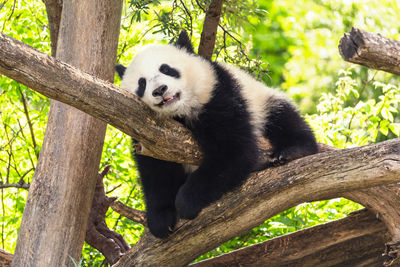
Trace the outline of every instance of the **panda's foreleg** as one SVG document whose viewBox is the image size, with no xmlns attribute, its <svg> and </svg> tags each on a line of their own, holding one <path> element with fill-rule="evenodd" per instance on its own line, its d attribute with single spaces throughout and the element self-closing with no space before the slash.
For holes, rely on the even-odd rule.
<svg viewBox="0 0 400 267">
<path fill-rule="evenodd" d="M 179 190 L 175 202 L 178 214 L 181 218 L 190 219 L 194 219 L 202 209 L 220 198 L 223 194 L 232 190 L 243 183 L 250 173 L 253 170 L 258 158 L 256 139 L 253 134 L 252 128 L 242 114 L 231 116 L 235 112 L 230 112 L 217 116 L 209 116 L 201 126 L 193 131 L 203 151 L 203 159 L 198 169 L 189 175 L 186 181 Z M 223 117 L 224 114 L 230 114 Z"/>
<path fill-rule="evenodd" d="M 188 219 L 194 219 L 202 209 L 221 198 L 223 194 L 232 190 L 243 183 L 250 173 L 253 164 L 244 164 L 238 159 L 233 159 L 228 162 L 222 162 L 217 159 L 205 159 L 200 167 L 190 175 L 188 177 L 186 181 L 179 190 L 175 202 L 178 214 L 181 218 Z M 229 161 L 229 157 L 225 159 Z"/>
<path fill-rule="evenodd" d="M 182 165 L 176 163 L 164 161 L 140 155 L 135 155 L 136 163 L 137 163 L 145 198 L 147 217 L 147 223 L 150 231 L 155 237 L 162 238 L 168 236 L 175 226 L 176 220 L 175 197 L 179 188 L 185 182 L 185 174 Z"/>
<path fill-rule="evenodd" d="M 268 100 L 267 105 L 269 107 L 264 130 L 264 135 L 270 142 L 273 148 L 273 152 L 269 161 L 265 167 L 275 166 L 296 159 L 309 155 L 314 154 L 318 152 L 318 147 L 313 133 L 311 129 L 301 116 L 294 105 L 285 99 L 279 98 L 272 98 Z"/>
</svg>

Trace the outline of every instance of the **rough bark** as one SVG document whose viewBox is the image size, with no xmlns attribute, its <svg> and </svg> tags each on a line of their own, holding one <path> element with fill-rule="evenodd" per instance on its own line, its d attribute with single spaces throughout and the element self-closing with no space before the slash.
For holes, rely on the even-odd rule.
<svg viewBox="0 0 400 267">
<path fill-rule="evenodd" d="M 299 203 L 331 198 L 351 190 L 367 188 L 373 186 L 392 183 L 400 180 L 400 138 L 378 144 L 357 148 L 327 152 L 318 154 L 293 161 L 281 167 L 268 169 L 252 175 L 243 186 L 233 192 L 226 194 L 223 198 L 201 212 L 199 216 L 193 221 L 181 221 L 170 237 L 164 240 L 156 239 L 148 234 L 142 237 L 139 243 L 125 254 L 115 266 L 149 266 L 153 265 L 166 266 L 184 266 L 200 255 L 214 248 L 218 245 L 258 225 L 268 218 Z"/>
<path fill-rule="evenodd" d="M 194 267 L 225 266 L 234 267 L 244 266 L 248 267 L 253 266 L 272 266 L 270 267 L 294 266 L 382 266 L 383 262 L 381 255 L 387 241 L 390 240 L 390 234 L 383 223 L 372 213 L 366 210 L 350 214 L 348 217 L 339 220 L 309 228 L 279 237 L 234 251 L 214 258 L 190 265 Z"/>
<path fill-rule="evenodd" d="M 61 0 L 43 0 L 44 3 L 46 8 L 47 18 L 48 16 L 49 27 L 51 42 L 51 54 L 55 57 L 56 53 L 58 41 L 59 28 L 61 20 L 62 9 L 63 1 Z"/>
<path fill-rule="evenodd" d="M 72 258 L 79 262 L 94 192 L 106 126 L 104 122 L 94 118 L 72 107 L 53 100 L 51 106 L 44 142 L 34 177 L 30 189 L 18 238 L 17 245 L 12 266 L 73 266 Z M 122 6 L 122 1 L 88 0 L 90 1 L 64 1 L 62 9 L 61 22 L 58 37 L 57 58 L 103 78 L 112 81 L 114 76 L 113 66 L 115 62 Z"/>
<path fill-rule="evenodd" d="M 1 249 L 0 250 L 0 266 L 3 267 L 9 267 L 11 264 L 11 260 L 12 262 L 13 255 Z"/>
<path fill-rule="evenodd" d="M 91 210 L 89 218 L 85 241 L 90 245 L 100 251 L 105 257 L 107 262 L 112 264 L 116 262 L 130 247 L 120 234 L 108 228 L 105 219 L 106 213 L 111 204 L 116 200 L 116 197 L 112 198 L 107 197 L 104 190 L 103 178 L 108 173 L 110 166 L 108 165 L 98 176 Z"/>
<path fill-rule="evenodd" d="M 397 247 L 400 241 L 400 211 L 397 209 L 400 204 L 400 184 L 394 184 L 385 186 L 377 187 L 345 193 L 343 196 L 347 198 L 362 204 L 381 218 L 389 231 L 391 235 L 391 241 L 387 245 L 390 252 L 386 253 L 387 258 L 386 265 L 392 265 L 396 263 L 399 264 L 399 260 L 398 255 L 399 251 Z"/>
<path fill-rule="evenodd" d="M 163 120 L 155 116 L 153 112 L 134 95 L 113 85 L 38 51 L 12 38 L 0 33 L 0 72 L 5 75 L 17 81 L 46 96 L 77 108 L 112 125 L 138 140 L 147 148 L 147 154 L 157 158 L 179 162 L 198 163 L 200 159 L 200 152 L 190 132 L 175 121 L 169 120 Z"/>
<path fill-rule="evenodd" d="M 146 220 L 147 220 L 146 216 L 146 212 L 139 210 L 132 209 L 132 208 L 127 206 L 120 202 L 116 201 L 112 203 L 111 203 L 110 207 L 116 212 L 125 217 L 135 222 L 143 225 L 146 226 Z"/>
<path fill-rule="evenodd" d="M 344 35 L 339 44 L 339 51 L 344 60 L 354 63 L 366 66 L 370 68 L 381 70 L 395 74 L 400 75 L 400 42 L 392 39 L 389 39 L 378 34 L 367 32 L 356 28 L 352 28 L 351 32 Z"/>
<path fill-rule="evenodd" d="M 222 11 L 222 7 L 224 0 L 212 0 L 206 13 L 198 51 L 198 54 L 208 59 L 211 59 L 214 49 L 216 38 L 217 31 Z"/>
</svg>

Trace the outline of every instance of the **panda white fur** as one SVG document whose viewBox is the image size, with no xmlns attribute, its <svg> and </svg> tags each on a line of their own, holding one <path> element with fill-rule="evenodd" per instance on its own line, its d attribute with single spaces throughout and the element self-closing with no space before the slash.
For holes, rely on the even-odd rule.
<svg viewBox="0 0 400 267">
<path fill-rule="evenodd" d="M 274 150 L 269 165 L 276 165 L 317 152 L 318 148 L 313 133 L 291 102 L 280 93 L 268 87 L 237 67 L 209 61 L 195 54 L 187 33 L 183 31 L 174 45 L 149 45 L 139 52 L 127 68 L 121 65 L 115 66 L 118 73 L 122 78 L 121 87 L 134 93 L 161 116 L 170 117 L 182 123 L 192 131 L 203 152 L 203 160 L 198 168 L 160 160 L 140 155 L 135 155 L 145 195 L 148 225 L 153 235 L 160 238 L 165 237 L 171 232 L 176 222 L 177 213 L 181 218 L 193 219 L 204 207 L 217 200 L 225 193 L 242 184 L 252 171 L 257 168 L 258 156 L 257 137 L 262 136 L 268 139 Z"/>
</svg>

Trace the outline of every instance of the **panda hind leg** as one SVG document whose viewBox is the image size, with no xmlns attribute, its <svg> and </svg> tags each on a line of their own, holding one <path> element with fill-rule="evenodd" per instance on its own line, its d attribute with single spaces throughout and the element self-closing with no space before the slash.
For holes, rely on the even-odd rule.
<svg viewBox="0 0 400 267">
<path fill-rule="evenodd" d="M 183 168 L 180 164 L 160 160 L 140 155 L 135 155 L 136 162 L 138 166 L 145 198 L 147 215 L 147 224 L 150 231 L 156 238 L 165 238 L 172 232 L 177 220 L 177 215 L 175 207 L 175 197 L 179 188 L 184 182 L 186 178 Z"/>
<path fill-rule="evenodd" d="M 301 116 L 294 105 L 285 99 L 279 98 L 273 98 L 268 100 L 268 104 L 271 108 L 268 113 L 265 125 L 264 134 L 271 144 L 273 149 L 271 156 L 263 165 L 264 168 L 282 165 L 290 161 L 313 154 L 318 153 L 318 147 L 313 133 L 311 129 Z"/>
</svg>

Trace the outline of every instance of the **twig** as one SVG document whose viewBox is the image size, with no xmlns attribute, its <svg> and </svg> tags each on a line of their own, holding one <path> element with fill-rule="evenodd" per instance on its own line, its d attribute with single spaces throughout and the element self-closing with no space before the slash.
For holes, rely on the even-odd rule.
<svg viewBox="0 0 400 267">
<path fill-rule="evenodd" d="M 133 221 L 141 224 L 145 226 L 147 221 L 146 217 L 146 213 L 143 211 L 137 210 L 127 206 L 121 202 L 117 201 L 114 201 L 110 206 L 114 211 L 127 218 Z"/>
<path fill-rule="evenodd" d="M 30 184 L 26 183 L 22 184 L 18 183 L 0 183 L 0 189 L 5 188 L 16 188 L 25 189 L 29 189 Z"/>
<path fill-rule="evenodd" d="M 21 96 L 21 100 L 23 104 L 24 109 L 24 113 L 26 117 L 30 131 L 33 146 L 35 155 L 37 160 L 39 157 L 39 153 L 37 150 L 37 145 L 34 134 L 33 127 L 29 114 L 28 110 L 27 103 L 26 99 L 20 87 L 21 86 L 17 86 L 19 93 L 20 91 Z"/>
</svg>

